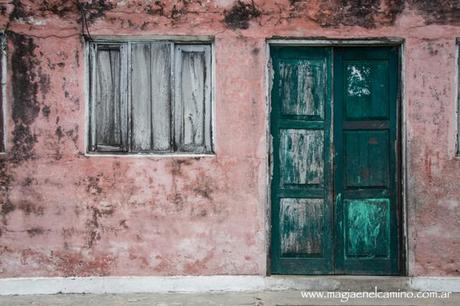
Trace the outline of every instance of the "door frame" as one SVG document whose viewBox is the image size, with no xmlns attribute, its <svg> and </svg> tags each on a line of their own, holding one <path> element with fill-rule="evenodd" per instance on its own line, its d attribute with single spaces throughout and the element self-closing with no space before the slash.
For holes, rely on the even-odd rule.
<svg viewBox="0 0 460 306">
<path fill-rule="evenodd" d="M 301 47 L 390 47 L 388 46 L 398 47 L 399 51 L 399 55 L 398 80 L 399 86 L 397 94 L 397 123 L 399 140 L 398 143 L 399 150 L 398 159 L 398 171 L 397 176 L 399 183 L 397 186 L 399 207 L 398 213 L 399 229 L 399 256 L 400 272 L 399 276 L 408 276 L 410 258 L 409 245 L 409 233 L 407 211 L 407 133 L 406 120 L 407 116 L 404 78 L 405 65 L 404 58 L 404 38 L 386 37 L 342 38 L 333 38 L 329 39 L 313 37 L 309 38 L 275 37 L 266 40 L 265 48 L 266 50 L 265 76 L 266 114 L 266 148 L 267 156 L 266 171 L 267 175 L 266 202 L 266 220 L 265 224 L 266 241 L 265 250 L 267 255 L 266 260 L 266 275 L 271 275 L 271 268 L 272 216 L 271 186 L 273 173 L 273 140 L 270 133 L 271 103 L 271 95 L 273 76 L 270 46 Z M 334 103 L 334 98 L 332 94 L 332 103 Z M 332 131 L 334 128 L 332 119 Z M 333 119 L 333 106 L 332 108 L 332 117 Z"/>
</svg>

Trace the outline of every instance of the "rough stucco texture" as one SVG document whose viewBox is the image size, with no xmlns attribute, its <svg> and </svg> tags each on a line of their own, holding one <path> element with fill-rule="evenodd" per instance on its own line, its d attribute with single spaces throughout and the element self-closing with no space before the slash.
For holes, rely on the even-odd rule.
<svg viewBox="0 0 460 306">
<path fill-rule="evenodd" d="M 0 2 L 0 23 L 8 35 L 8 154 L 0 160 L 0 277 L 33 276 L 252 274 L 267 274 L 267 184 L 268 180 L 267 129 L 266 39 L 273 36 L 346 38 L 397 37 L 405 39 L 403 52 L 405 167 L 407 174 L 408 257 L 410 275 L 459 275 L 460 229 L 460 160 L 455 158 L 456 120 L 456 37 L 460 36 L 460 17 L 454 1 L 386 0 L 362 1 L 280 0 L 237 3 L 230 0 L 202 1 L 81 1 L 81 6 L 72 1 L 18 0 Z M 92 35 L 209 35 L 215 37 L 215 157 L 85 157 L 85 53 L 81 32 L 84 19 Z"/>
</svg>

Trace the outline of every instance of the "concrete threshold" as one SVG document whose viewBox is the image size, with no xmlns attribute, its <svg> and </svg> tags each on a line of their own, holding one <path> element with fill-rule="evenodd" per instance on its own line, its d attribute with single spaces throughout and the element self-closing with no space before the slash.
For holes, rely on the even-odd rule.
<svg viewBox="0 0 460 306">
<path fill-rule="evenodd" d="M 297 290 L 320 291 L 374 291 L 376 286 L 379 291 L 440 291 L 460 292 L 460 277 L 397 277 L 355 276 L 271 276 L 267 277 L 261 276 L 236 276 L 224 275 L 222 276 L 182 276 L 162 277 L 158 276 L 144 277 L 74 277 L 10 278 L 0 279 L 0 295 L 19 295 L 42 294 L 71 293 L 92 293 L 96 294 L 113 293 L 165 293 L 176 292 L 195 293 L 218 292 L 245 292 L 268 291 Z"/>
</svg>

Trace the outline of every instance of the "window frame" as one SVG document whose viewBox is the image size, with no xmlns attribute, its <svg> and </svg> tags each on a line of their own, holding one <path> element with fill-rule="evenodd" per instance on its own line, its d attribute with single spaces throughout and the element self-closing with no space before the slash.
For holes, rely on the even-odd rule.
<svg viewBox="0 0 460 306">
<path fill-rule="evenodd" d="M 156 37 L 133 37 L 93 36 L 93 40 L 85 40 L 85 67 L 87 71 L 85 81 L 87 90 L 86 101 L 86 115 L 85 156 L 115 156 L 119 157 L 130 156 L 150 156 L 154 157 L 183 156 L 198 157 L 215 156 L 215 55 L 214 38 L 209 36 L 177 37 L 162 36 Z M 165 151 L 154 151 L 152 142 L 152 149 L 149 151 L 133 151 L 132 146 L 132 97 L 130 97 L 132 77 L 131 73 L 132 71 L 131 45 L 137 43 L 166 43 L 170 44 L 171 55 L 170 80 L 170 105 L 171 109 L 169 114 L 170 126 L 170 136 L 171 150 Z M 175 145 L 176 141 L 175 137 L 176 113 L 174 109 L 176 102 L 176 49 L 179 47 L 200 47 L 209 48 L 206 72 L 210 74 L 206 79 L 205 85 L 209 85 L 209 142 L 209 147 L 202 152 L 180 150 L 182 147 Z M 93 141 L 96 132 L 95 125 L 96 127 L 94 106 L 95 96 L 95 88 L 96 84 L 95 79 L 96 66 L 93 62 L 98 54 L 94 52 L 98 46 L 106 46 L 111 47 L 118 46 L 121 51 L 122 46 L 126 46 L 126 76 L 119 79 L 121 84 L 125 78 L 127 106 L 127 132 L 127 144 L 125 150 L 104 150 L 98 151 L 95 147 L 93 150 Z M 119 60 L 123 62 L 123 57 Z"/>
<path fill-rule="evenodd" d="M 460 159 L 460 38 L 457 37 L 455 47 L 455 64 L 456 62 L 455 83 L 456 97 L 455 104 L 456 104 L 455 109 L 455 116 L 456 114 L 455 121 L 456 122 L 455 129 L 456 129 L 455 134 L 456 137 L 455 142 L 455 157 Z"/>
<path fill-rule="evenodd" d="M 0 68 L 1 77 L 0 82 L 1 87 L 0 112 L 0 130 L 0 156 L 8 154 L 7 138 L 8 140 L 8 124 L 7 85 L 7 64 L 8 66 L 7 57 L 7 39 L 5 33 L 2 31 L 0 31 Z"/>
</svg>

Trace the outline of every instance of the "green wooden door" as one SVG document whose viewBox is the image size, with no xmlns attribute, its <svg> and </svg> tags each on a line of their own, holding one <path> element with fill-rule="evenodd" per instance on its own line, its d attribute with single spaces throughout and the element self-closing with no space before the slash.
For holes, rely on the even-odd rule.
<svg viewBox="0 0 460 306">
<path fill-rule="evenodd" d="M 272 274 L 360 274 L 391 275 L 399 273 L 398 230 L 398 140 L 397 117 L 398 67 L 398 49 L 392 48 L 271 47 L 273 73 L 271 121 L 271 132 L 273 143 L 272 181 L 271 185 L 272 199 Z"/>
<path fill-rule="evenodd" d="M 385 275 L 398 274 L 398 225 L 397 158 L 398 154 L 397 121 L 398 64 L 398 52 L 396 48 L 336 48 L 334 52 L 334 138 L 336 171 L 335 176 L 335 217 L 336 233 L 335 264 L 336 274 L 380 274 Z"/>
<path fill-rule="evenodd" d="M 271 130 L 273 139 L 272 214 L 272 272 L 286 274 L 325 274 L 333 272 L 332 213 L 332 170 L 330 145 L 331 131 L 331 50 L 324 48 L 293 48 L 272 48 L 272 62 L 274 74 L 272 95 Z"/>
</svg>

